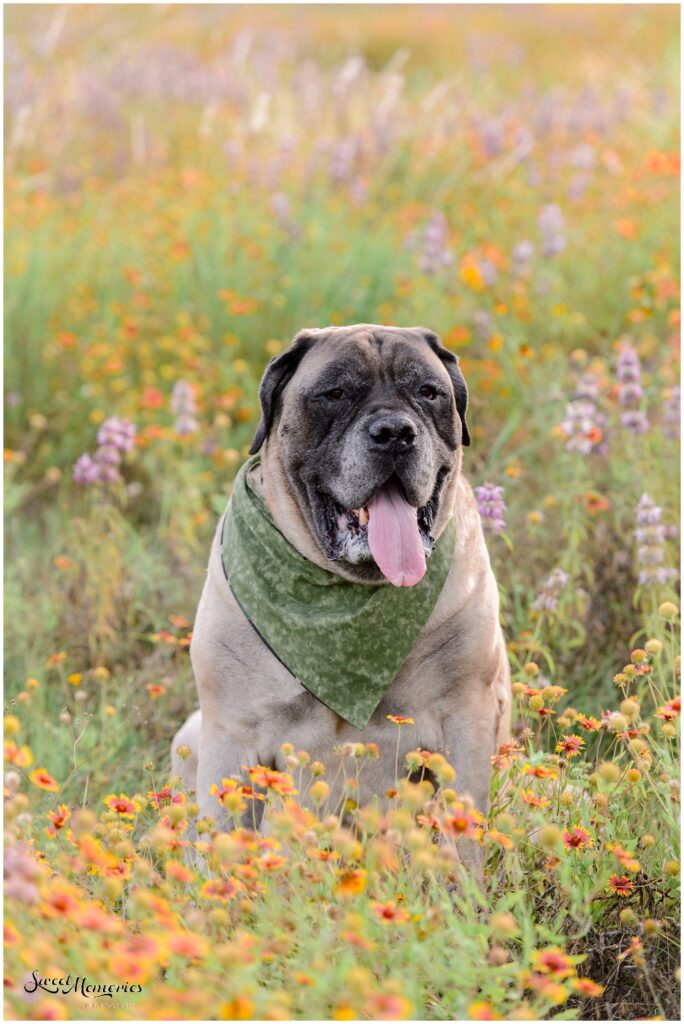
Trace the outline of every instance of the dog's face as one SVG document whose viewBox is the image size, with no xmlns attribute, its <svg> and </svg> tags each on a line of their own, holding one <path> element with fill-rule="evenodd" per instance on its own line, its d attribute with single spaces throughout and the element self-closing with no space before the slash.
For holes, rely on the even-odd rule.
<svg viewBox="0 0 684 1024">
<path fill-rule="evenodd" d="M 387 580 L 396 585 L 413 585 L 422 577 L 433 542 L 432 532 L 447 483 L 460 467 L 460 447 L 470 443 L 466 422 L 467 390 L 455 356 L 441 345 L 436 335 L 423 329 L 360 325 L 299 332 L 289 349 L 271 361 L 261 382 L 262 417 L 251 450 L 256 453 L 264 442 L 278 447 L 278 454 L 300 512 L 319 549 L 346 578 L 366 583 Z"/>
</svg>

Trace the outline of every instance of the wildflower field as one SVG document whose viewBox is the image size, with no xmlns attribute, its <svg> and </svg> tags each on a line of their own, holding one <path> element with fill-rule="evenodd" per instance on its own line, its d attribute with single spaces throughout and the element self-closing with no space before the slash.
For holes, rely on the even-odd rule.
<svg viewBox="0 0 684 1024">
<path fill-rule="evenodd" d="M 5 478 L 5 1013 L 11 1019 L 679 1019 L 679 533 L 678 9 L 674 6 L 313 7 L 27 6 L 6 7 Z M 470 391 L 471 444 L 463 466 L 476 489 L 498 584 L 515 694 L 513 741 L 495 756 L 491 813 L 479 816 L 443 757 L 414 745 L 384 806 L 356 806 L 358 778 L 377 750 L 349 743 L 325 766 L 283 741 L 290 772 L 249 764 L 244 779 L 223 780 L 220 800 L 236 819 L 257 800 L 266 803 L 267 835 L 242 827 L 219 835 L 170 775 L 170 738 L 197 702 L 188 649 L 213 532 L 258 421 L 257 386 L 265 364 L 301 327 L 354 322 L 425 325 L 458 354 Z M 460 868 L 468 844 L 484 847 L 484 885 Z M 347 780 L 345 806 L 331 806 L 327 780 L 341 770 Z M 412 719 L 396 717 L 397 740 L 411 736 Z M 194 823 L 200 859 L 186 857 Z"/>
</svg>

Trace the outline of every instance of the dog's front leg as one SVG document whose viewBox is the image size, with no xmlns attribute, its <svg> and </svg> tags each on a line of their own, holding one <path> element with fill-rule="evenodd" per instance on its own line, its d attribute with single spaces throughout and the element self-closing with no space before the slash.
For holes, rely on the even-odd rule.
<svg viewBox="0 0 684 1024">
<path fill-rule="evenodd" d="M 244 766 L 256 764 L 259 758 L 252 746 L 232 730 L 207 720 L 203 714 L 201 738 L 198 762 L 197 789 L 200 816 L 214 818 L 218 831 L 228 831 L 234 827 L 235 818 L 229 814 L 216 793 L 211 793 L 214 786 L 221 792 L 223 779 L 235 778 L 245 780 Z M 247 827 L 259 828 L 262 812 L 262 804 L 251 800 L 249 806 L 242 816 L 242 823 Z"/>
<path fill-rule="evenodd" d="M 460 795 L 470 795 L 477 810 L 486 816 L 489 810 L 492 767 L 491 759 L 497 748 L 497 734 L 500 726 L 501 710 L 495 686 L 483 682 L 475 686 L 466 699 L 459 702 L 458 710 L 447 715 L 443 721 L 444 753 L 456 772 L 454 787 Z"/>
</svg>

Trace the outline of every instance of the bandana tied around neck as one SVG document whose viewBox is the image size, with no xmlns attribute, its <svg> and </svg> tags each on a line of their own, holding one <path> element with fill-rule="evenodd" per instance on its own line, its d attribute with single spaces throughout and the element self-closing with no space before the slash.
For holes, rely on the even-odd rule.
<svg viewBox="0 0 684 1024">
<path fill-rule="evenodd" d="M 357 729 L 364 729 L 428 620 L 446 581 L 453 556 L 456 526 L 452 517 L 433 549 L 424 577 L 412 587 L 395 587 L 388 583 L 369 585 L 350 582 L 306 559 L 278 530 L 261 496 L 251 487 L 247 474 L 260 462 L 257 455 L 240 467 L 222 527 L 221 550 L 223 569 L 235 599 L 248 620 L 288 671 L 314 696 Z"/>
</svg>

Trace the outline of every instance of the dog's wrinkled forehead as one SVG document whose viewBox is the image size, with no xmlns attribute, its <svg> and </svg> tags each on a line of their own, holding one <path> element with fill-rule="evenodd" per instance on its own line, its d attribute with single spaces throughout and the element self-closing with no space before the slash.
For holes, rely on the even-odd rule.
<svg viewBox="0 0 684 1024">
<path fill-rule="evenodd" d="M 311 336 L 313 343 L 297 368 L 297 379 L 304 388 L 310 383 L 314 383 L 321 372 L 329 373 L 343 366 L 352 371 L 356 370 L 366 375 L 392 375 L 392 370 L 400 368 L 407 360 L 430 367 L 439 374 L 445 373 L 444 368 L 439 358 L 426 343 L 425 334 L 418 329 L 359 324 L 350 326 L 320 328 L 306 332 Z"/>
</svg>

